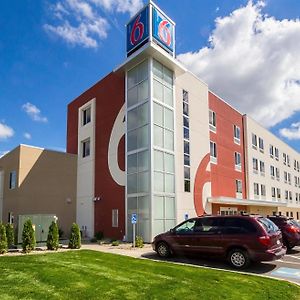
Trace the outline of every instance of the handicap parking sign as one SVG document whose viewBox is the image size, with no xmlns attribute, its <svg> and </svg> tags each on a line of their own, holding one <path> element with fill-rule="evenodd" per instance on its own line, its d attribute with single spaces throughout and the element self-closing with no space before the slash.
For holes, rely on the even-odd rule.
<svg viewBox="0 0 300 300">
<path fill-rule="evenodd" d="M 131 222 L 132 224 L 136 224 L 137 222 L 137 214 L 135 213 L 134 212 L 131 216 Z"/>
</svg>

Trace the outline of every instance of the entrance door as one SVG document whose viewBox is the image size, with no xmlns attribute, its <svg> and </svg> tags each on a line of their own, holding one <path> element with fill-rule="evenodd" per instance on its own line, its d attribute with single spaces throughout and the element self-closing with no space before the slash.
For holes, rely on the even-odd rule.
<svg viewBox="0 0 300 300">
<path fill-rule="evenodd" d="M 220 207 L 220 214 L 223 215 L 236 215 L 238 214 L 238 210 L 237 207 Z"/>
</svg>

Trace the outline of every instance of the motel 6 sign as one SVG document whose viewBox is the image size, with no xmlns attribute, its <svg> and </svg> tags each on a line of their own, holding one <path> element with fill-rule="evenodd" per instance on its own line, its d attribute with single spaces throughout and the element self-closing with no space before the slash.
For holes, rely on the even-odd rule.
<svg viewBox="0 0 300 300">
<path fill-rule="evenodd" d="M 157 7 L 150 3 L 134 16 L 131 20 L 127 25 L 127 56 L 129 56 L 136 50 L 149 41 L 154 41 L 162 47 L 173 56 L 174 50 L 174 35 L 175 27 L 174 23 L 161 12 Z M 152 24 L 149 23 L 152 21 Z"/>
</svg>

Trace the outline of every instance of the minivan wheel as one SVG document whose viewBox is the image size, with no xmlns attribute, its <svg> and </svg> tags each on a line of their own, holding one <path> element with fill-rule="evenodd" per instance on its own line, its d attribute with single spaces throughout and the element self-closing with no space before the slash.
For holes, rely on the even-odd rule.
<svg viewBox="0 0 300 300">
<path fill-rule="evenodd" d="M 161 257 L 165 258 L 170 256 L 171 253 L 170 248 L 165 242 L 161 242 L 157 245 L 156 250 L 157 250 L 157 254 Z"/>
<path fill-rule="evenodd" d="M 242 269 L 248 266 L 250 262 L 249 256 L 248 255 L 246 251 L 241 249 L 233 249 L 229 252 L 228 256 L 228 260 L 231 266 L 238 269 Z"/>
</svg>

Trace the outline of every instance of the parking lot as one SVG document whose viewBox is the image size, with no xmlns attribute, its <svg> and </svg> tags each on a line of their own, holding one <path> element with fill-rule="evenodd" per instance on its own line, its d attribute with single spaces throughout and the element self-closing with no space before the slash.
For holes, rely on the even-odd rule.
<svg viewBox="0 0 300 300">
<path fill-rule="evenodd" d="M 281 259 L 276 261 L 251 264 L 246 270 L 243 270 L 244 273 L 248 273 L 284 279 L 296 283 L 300 285 L 300 247 L 296 247 L 288 253 Z M 149 252 L 142 255 L 142 257 L 161 261 L 167 261 L 192 265 L 199 266 L 228 270 L 233 271 L 237 271 L 230 267 L 225 261 L 214 258 L 204 257 L 175 257 L 164 259 L 159 258 L 155 252 Z"/>
</svg>

